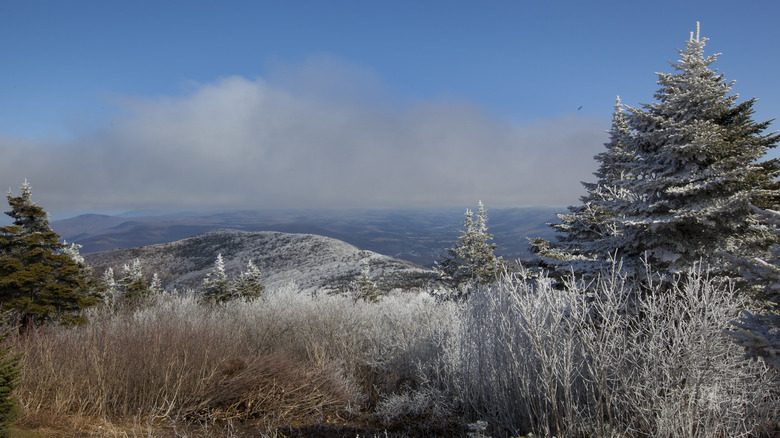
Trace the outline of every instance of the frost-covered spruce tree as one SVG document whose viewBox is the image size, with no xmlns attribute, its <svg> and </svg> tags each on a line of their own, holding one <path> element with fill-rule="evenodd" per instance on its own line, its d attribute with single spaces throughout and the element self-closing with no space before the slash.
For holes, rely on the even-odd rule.
<svg viewBox="0 0 780 438">
<path fill-rule="evenodd" d="M 0 305 L 5 310 L 11 311 L 19 317 L 23 330 L 36 323 L 58 320 L 65 323 L 75 323 L 84 320 L 78 313 L 83 309 L 97 304 L 98 298 L 85 272 L 86 268 L 71 257 L 65 244 L 59 241 L 59 235 L 50 228 L 47 212 L 32 201 L 30 185 L 25 180 L 20 196 L 13 196 L 10 190 L 7 196 L 11 211 L 5 213 L 13 219 L 12 225 L 0 227 Z"/>
<path fill-rule="evenodd" d="M 447 249 L 442 261 L 437 263 L 437 269 L 442 280 L 455 290 L 453 298 L 465 298 L 470 287 L 475 284 L 489 284 L 495 282 L 504 267 L 504 261 L 493 253 L 498 246 L 490 242 L 493 236 L 487 232 L 487 222 L 488 218 L 483 203 L 479 201 L 476 218 L 470 209 L 466 210 L 463 225 L 465 229 L 461 231 L 461 235 L 458 242 L 453 248 Z"/>
<path fill-rule="evenodd" d="M 104 305 L 115 307 L 120 299 L 120 295 L 113 269 L 109 267 L 103 274 L 98 282 L 98 289 L 104 299 Z"/>
<path fill-rule="evenodd" d="M 143 273 L 142 265 L 139 259 L 136 259 L 131 265 L 125 264 L 122 270 L 122 278 L 116 283 L 117 293 L 119 299 L 122 305 L 131 307 L 137 307 L 143 305 L 150 296 L 151 292 L 149 287 L 146 282 Z"/>
<path fill-rule="evenodd" d="M 252 300 L 259 297 L 262 298 L 265 287 L 261 281 L 261 272 L 253 262 L 249 259 L 246 271 L 242 272 L 236 281 L 234 286 L 236 295 L 239 298 L 243 298 L 246 300 Z"/>
<path fill-rule="evenodd" d="M 151 295 L 158 295 L 163 293 L 164 289 L 162 285 L 162 282 L 159 277 L 158 273 L 155 272 L 152 277 L 152 279 L 148 287 L 149 291 Z"/>
<path fill-rule="evenodd" d="M 216 258 L 213 269 L 206 277 L 203 282 L 201 289 L 201 298 L 204 302 L 217 303 L 223 303 L 229 301 L 235 297 L 233 287 L 226 273 L 224 261 L 221 252 Z"/>
<path fill-rule="evenodd" d="M 379 301 L 380 291 L 377 285 L 370 277 L 370 265 L 367 260 L 364 265 L 360 276 L 354 282 L 352 286 L 353 290 L 353 296 L 355 300 L 361 299 L 367 302 L 375 302 Z"/>
<path fill-rule="evenodd" d="M 738 319 L 732 322 L 735 328 L 731 333 L 734 337 L 737 343 L 745 347 L 747 357 L 762 357 L 776 369 L 780 371 L 780 244 L 776 243 L 770 249 L 771 255 L 767 257 L 750 259 L 744 258 L 736 259 L 736 264 L 744 268 L 744 277 L 753 283 L 762 287 L 763 291 L 759 304 L 764 304 L 759 308 L 752 311 L 744 310 Z M 772 227 L 775 235 L 780 235 L 780 208 L 758 210 Z"/>
<path fill-rule="evenodd" d="M 657 102 L 637 108 L 629 108 L 628 125 L 632 133 L 626 145 L 636 157 L 623 186 L 635 200 L 624 204 L 619 208 L 621 239 L 616 246 L 624 260 L 624 268 L 636 275 L 642 275 L 644 258 L 654 270 L 672 274 L 683 273 L 701 260 L 720 275 L 735 278 L 739 274 L 729 269 L 731 256 L 761 257 L 775 240 L 769 228 L 757 216 L 751 204 L 765 207 L 774 204 L 780 193 L 773 182 L 779 174 L 774 161 L 761 162 L 768 150 L 776 146 L 779 136 L 764 133 L 771 122 L 758 123 L 752 120 L 754 98 L 737 104 L 738 95 L 730 94 L 733 82 L 726 82 L 723 75 L 710 68 L 719 55 L 704 56 L 705 38 L 700 38 L 697 24 L 696 36 L 692 32 L 684 50 L 679 51 L 681 59 L 671 64 L 677 72 L 671 74 L 659 73 Z"/>
<path fill-rule="evenodd" d="M 594 156 L 600 167 L 594 174 L 598 179 L 595 183 L 582 182 L 588 193 L 581 198 L 581 205 L 570 206 L 568 214 L 559 214 L 560 223 L 548 224 L 559 233 L 557 241 L 553 243 L 542 239 L 532 239 L 531 244 L 538 255 L 544 259 L 545 266 L 568 272 L 572 268 L 578 275 L 595 277 L 599 271 L 610 264 L 610 259 L 615 257 L 616 240 L 621 235 L 620 222 L 617 217 L 619 205 L 633 200 L 632 194 L 624 188 L 625 181 L 631 178 L 630 170 L 635 155 L 625 146 L 630 133 L 623 105 L 618 96 L 609 135 L 609 141 L 605 144 L 606 150 Z"/>
<path fill-rule="evenodd" d="M 80 253 L 80 249 L 82 245 L 71 243 L 68 245 L 67 241 L 63 241 L 64 247 L 63 252 L 71 258 L 74 262 L 78 264 L 83 273 L 88 276 L 92 276 L 92 268 L 86 262 L 84 258 Z"/>
</svg>

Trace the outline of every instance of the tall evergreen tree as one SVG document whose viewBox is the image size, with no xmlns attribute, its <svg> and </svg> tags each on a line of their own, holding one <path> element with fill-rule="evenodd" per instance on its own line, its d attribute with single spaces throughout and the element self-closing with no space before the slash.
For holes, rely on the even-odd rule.
<svg viewBox="0 0 780 438">
<path fill-rule="evenodd" d="M 503 260 L 493 254 L 498 245 L 490 242 L 493 237 L 488 231 L 487 222 L 488 218 L 483 203 L 479 201 L 476 218 L 470 209 L 466 209 L 463 225 L 465 229 L 461 231 L 458 243 L 453 247 L 447 250 L 441 262 L 437 263 L 437 269 L 442 280 L 455 290 L 456 299 L 465 298 L 470 287 L 474 284 L 489 284 L 495 282 L 504 265 Z"/>
<path fill-rule="evenodd" d="M 733 321 L 734 329 L 731 333 L 735 338 L 736 342 L 745 348 L 747 357 L 761 357 L 776 369 L 780 371 L 780 243 L 776 242 L 770 249 L 771 254 L 767 257 L 741 258 L 735 258 L 735 263 L 746 271 L 744 275 L 750 282 L 763 288 L 758 300 L 759 308 L 752 311 L 744 310 L 738 319 Z M 780 235 L 780 208 L 757 210 L 771 226 L 776 236 Z"/>
<path fill-rule="evenodd" d="M 760 163 L 768 150 L 776 146 L 779 138 L 777 134 L 763 134 L 771 122 L 756 123 L 752 118 L 755 99 L 737 103 L 738 96 L 730 94 L 733 82 L 726 82 L 723 75 L 710 68 L 719 55 L 704 56 L 705 38 L 700 38 L 697 24 L 696 35 L 692 32 L 684 50 L 679 51 L 681 59 L 672 64 L 677 73 L 659 73 L 657 101 L 640 109 L 630 108 L 629 125 L 633 132 L 629 146 L 636 156 L 630 171 L 632 177 L 625 186 L 634 196 L 634 201 L 625 203 L 620 207 L 622 238 L 619 247 L 622 256 L 633 261 L 628 267 L 638 274 L 643 268 L 638 260 L 644 257 L 653 268 L 662 272 L 681 273 L 700 261 L 721 274 L 735 278 L 729 256 L 756 256 L 764 254 L 775 239 L 769 227 L 757 217 L 752 205 L 770 206 L 780 195 L 774 182 L 779 174 L 775 160 Z"/>
<path fill-rule="evenodd" d="M 98 297 L 84 273 L 84 269 L 68 254 L 66 245 L 60 242 L 57 234 L 51 230 L 46 212 L 32 201 L 30 187 L 25 180 L 20 197 L 14 197 L 10 191 L 7 196 L 11 211 L 5 213 L 13 219 L 12 225 L 0 227 L 0 307 L 5 311 L 10 311 L 19 317 L 23 329 L 35 323 L 57 320 L 67 323 L 79 322 L 82 318 L 77 314 L 84 308 L 97 304 Z"/>
<path fill-rule="evenodd" d="M 776 204 L 780 196 L 776 180 L 779 173 L 776 160 L 761 161 L 769 149 L 775 147 L 780 137 L 776 134 L 764 134 L 770 122 L 756 123 L 752 118 L 755 98 L 738 104 L 738 95 L 730 94 L 733 82 L 726 82 L 723 75 L 710 68 L 719 55 L 704 56 L 705 38 L 700 38 L 697 24 L 696 36 L 692 32 L 684 50 L 679 51 L 681 59 L 671 64 L 676 73 L 658 73 L 660 89 L 655 95 L 657 102 L 637 108 L 627 107 L 627 113 L 616 110 L 607 150 L 595 158 L 601 162 L 597 183 L 586 186 L 588 193 L 580 207 L 573 207 L 556 228 L 564 234 L 557 246 L 538 240 L 534 242 L 542 254 L 569 260 L 567 265 L 583 276 L 593 272 L 583 267 L 581 260 L 592 262 L 589 267 L 598 266 L 613 257 L 622 261 L 624 270 L 635 277 L 644 277 L 647 262 L 653 270 L 665 274 L 683 273 L 700 261 L 719 274 L 731 278 L 740 278 L 733 262 L 734 257 L 762 257 L 776 238 L 755 211 L 755 206 L 763 208 Z"/>
<path fill-rule="evenodd" d="M 545 259 L 545 265 L 554 269 L 557 268 L 567 272 L 571 269 L 583 276 L 590 277 L 596 276 L 600 270 L 604 269 L 614 255 L 615 242 L 623 233 L 619 227 L 618 206 L 633 200 L 632 194 L 623 187 L 631 177 L 630 170 L 635 156 L 626 146 L 630 133 L 623 105 L 618 96 L 609 135 L 609 141 L 605 144 L 606 150 L 593 157 L 600 164 L 594 175 L 599 179 L 594 183 L 582 182 L 587 191 L 586 195 L 580 198 L 582 205 L 570 206 L 568 214 L 559 214 L 560 223 L 548 224 L 559 233 L 557 242 L 552 243 L 542 239 L 531 239 L 531 244 L 537 254 Z"/>
</svg>

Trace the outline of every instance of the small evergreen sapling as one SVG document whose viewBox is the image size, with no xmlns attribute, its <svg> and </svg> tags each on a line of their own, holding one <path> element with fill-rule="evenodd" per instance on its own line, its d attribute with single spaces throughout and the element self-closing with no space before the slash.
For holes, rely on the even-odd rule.
<svg viewBox="0 0 780 438">
<path fill-rule="evenodd" d="M 355 300 L 361 299 L 368 302 L 375 302 L 379 301 L 380 291 L 377 285 L 370 277 L 370 265 L 367 260 L 363 267 L 360 277 L 353 283 L 353 292 Z"/>
<path fill-rule="evenodd" d="M 98 289 L 104 298 L 104 303 L 108 306 L 115 306 L 119 300 L 119 293 L 117 284 L 115 278 L 113 269 L 109 267 L 103 274 L 98 282 Z"/>
<path fill-rule="evenodd" d="M 161 280 L 160 279 L 158 273 L 155 272 L 150 283 L 148 288 L 151 295 L 158 295 L 163 293 L 164 291 Z"/>
<path fill-rule="evenodd" d="M 251 260 L 248 261 L 246 271 L 242 272 L 236 281 L 234 286 L 237 297 L 247 300 L 252 300 L 258 298 L 262 298 L 265 287 L 261 281 L 261 272 Z"/>
<path fill-rule="evenodd" d="M 119 298 L 123 305 L 133 308 L 141 306 L 147 301 L 151 294 L 150 289 L 145 280 L 140 259 L 135 259 L 132 265 L 123 265 L 122 277 L 117 284 Z"/>
<path fill-rule="evenodd" d="M 206 302 L 216 303 L 220 304 L 229 301 L 234 298 L 233 289 L 226 273 L 224 261 L 221 253 L 219 253 L 215 261 L 212 271 L 208 273 L 203 282 L 201 292 L 202 300 Z"/>
<path fill-rule="evenodd" d="M 212 271 L 208 273 L 201 286 L 201 299 L 203 302 L 221 304 L 237 298 L 242 298 L 246 300 L 251 300 L 258 297 L 262 297 L 262 293 L 265 288 L 260 281 L 261 273 L 251 260 L 247 263 L 247 270 L 242 272 L 237 280 L 231 281 L 227 274 L 224 260 L 221 253 L 216 258 Z"/>
<path fill-rule="evenodd" d="M 135 259 L 132 264 L 125 264 L 122 269 L 122 276 L 117 282 L 115 279 L 113 268 L 108 268 L 97 282 L 97 288 L 103 296 L 105 304 L 116 309 L 123 308 L 128 308 L 132 309 L 144 306 L 152 296 L 163 293 L 164 289 L 158 274 L 154 273 L 151 280 L 147 285 L 146 278 L 143 272 L 143 267 L 140 259 Z"/>
<path fill-rule="evenodd" d="M 453 289 L 453 298 L 462 299 L 467 296 L 471 287 L 476 284 L 490 284 L 495 282 L 505 265 L 503 259 L 495 256 L 494 252 L 498 245 L 489 242 L 494 238 L 487 231 L 487 222 L 488 218 L 483 203 L 479 201 L 476 218 L 470 209 L 466 209 L 463 225 L 465 229 L 461 231 L 461 235 L 458 242 L 453 248 L 447 249 L 442 261 L 437 263 L 437 269 L 441 279 Z"/>
</svg>

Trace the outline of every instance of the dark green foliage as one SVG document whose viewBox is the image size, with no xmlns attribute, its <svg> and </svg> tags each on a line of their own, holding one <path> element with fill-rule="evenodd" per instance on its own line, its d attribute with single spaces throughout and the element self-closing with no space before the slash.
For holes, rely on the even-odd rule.
<svg viewBox="0 0 780 438">
<path fill-rule="evenodd" d="M 20 197 L 13 197 L 9 192 L 8 201 L 13 210 L 5 213 L 14 219 L 13 225 L 0 227 L 0 305 L 3 311 L 9 311 L 19 319 L 23 329 L 33 324 L 56 320 L 68 324 L 81 322 L 78 311 L 98 303 L 98 298 L 91 288 L 90 278 L 85 275 L 86 270 L 66 252 L 67 246 L 59 241 L 59 236 L 50 228 L 46 212 L 31 200 L 30 186 L 25 183 Z"/>
<path fill-rule="evenodd" d="M 17 385 L 20 373 L 19 366 L 20 357 L 17 355 L 10 355 L 10 346 L 6 346 L 0 349 L 0 438 L 5 438 L 11 436 L 11 428 L 18 415 L 18 407 L 16 399 L 13 392 Z M 0 343 L 6 342 L 9 333 L 6 332 L 0 336 Z"/>
</svg>

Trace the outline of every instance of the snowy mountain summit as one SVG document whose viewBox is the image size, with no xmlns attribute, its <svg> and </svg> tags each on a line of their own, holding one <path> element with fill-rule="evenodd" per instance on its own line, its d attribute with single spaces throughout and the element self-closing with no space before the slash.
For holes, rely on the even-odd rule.
<svg viewBox="0 0 780 438">
<path fill-rule="evenodd" d="M 371 280 L 382 290 L 426 288 L 436 277 L 432 271 L 402 260 L 364 250 L 339 240 L 312 234 L 296 234 L 266 231 L 252 232 L 233 230 L 216 230 L 174 242 L 135 248 L 113 250 L 84 255 L 87 261 L 98 275 L 110 268 L 119 273 L 123 265 L 139 260 L 146 274 L 158 273 L 166 290 L 198 288 L 207 274 L 213 267 L 218 254 L 222 254 L 228 275 L 237 276 L 250 260 L 261 270 L 263 283 L 269 291 L 293 282 L 303 292 L 326 292 L 344 290 L 362 274 L 364 267 L 368 263 Z"/>
</svg>

